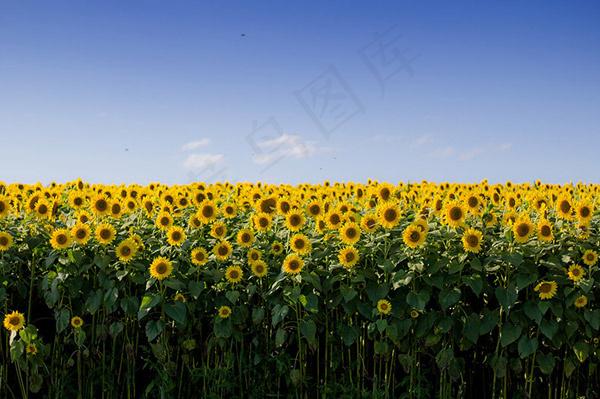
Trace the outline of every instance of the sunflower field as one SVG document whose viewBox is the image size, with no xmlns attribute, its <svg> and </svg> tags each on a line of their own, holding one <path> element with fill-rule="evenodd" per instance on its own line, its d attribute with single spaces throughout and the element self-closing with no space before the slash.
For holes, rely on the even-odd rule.
<svg viewBox="0 0 600 399">
<path fill-rule="evenodd" d="M 543 398 L 598 397 L 594 388 L 600 384 L 600 327 L 598 251 L 600 247 L 596 206 L 600 186 L 588 184 L 527 184 L 385 183 L 380 182 L 303 184 L 297 186 L 242 183 L 107 186 L 76 181 L 61 184 L 0 184 L 0 304 L 4 326 L 0 335 L 0 398 Z"/>
</svg>

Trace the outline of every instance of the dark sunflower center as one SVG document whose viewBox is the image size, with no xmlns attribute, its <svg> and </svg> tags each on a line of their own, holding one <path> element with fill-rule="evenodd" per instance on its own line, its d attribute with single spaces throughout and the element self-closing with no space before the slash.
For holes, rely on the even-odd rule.
<svg viewBox="0 0 600 399">
<path fill-rule="evenodd" d="M 305 242 L 301 239 L 299 239 L 295 241 L 294 244 L 296 248 L 301 249 L 305 247 Z"/>
<path fill-rule="evenodd" d="M 161 275 L 166 273 L 167 271 L 167 265 L 164 263 L 160 263 L 156 266 L 156 270 L 157 274 Z"/>
<path fill-rule="evenodd" d="M 161 218 L 160 223 L 163 226 L 168 226 L 170 224 L 170 220 L 167 216 Z"/>
<path fill-rule="evenodd" d="M 264 266 L 260 264 L 256 264 L 258 265 L 255 265 L 255 270 L 257 274 L 262 274 L 264 271 Z"/>
<path fill-rule="evenodd" d="M 62 245 L 66 244 L 68 240 L 67 236 L 63 234 L 59 234 L 56 239 L 57 243 L 61 245 Z"/>
<path fill-rule="evenodd" d="M 563 213 L 567 213 L 570 212 L 571 208 L 571 206 L 568 201 L 565 200 L 560 203 L 560 209 Z"/>
<path fill-rule="evenodd" d="M 224 256 L 228 254 L 228 248 L 225 246 L 223 245 L 218 248 L 218 254 L 222 256 Z"/>
<path fill-rule="evenodd" d="M 267 227 L 269 223 L 268 219 L 263 217 L 262 216 L 259 220 L 259 225 L 263 228 Z"/>
<path fill-rule="evenodd" d="M 334 214 L 330 217 L 330 221 L 334 224 L 338 224 L 340 221 L 340 216 L 336 214 Z"/>
<path fill-rule="evenodd" d="M 14 326 L 15 326 L 19 325 L 20 321 L 19 317 L 15 316 L 13 316 L 12 318 L 11 316 L 9 323 Z"/>
<path fill-rule="evenodd" d="M 301 223 L 301 219 L 300 216 L 296 215 L 292 215 L 290 218 L 290 224 L 295 227 L 299 225 Z"/>
<path fill-rule="evenodd" d="M 106 229 L 102 229 L 100 232 L 100 237 L 103 239 L 109 239 L 111 235 L 111 234 L 110 230 Z"/>
<path fill-rule="evenodd" d="M 261 204 L 261 211 L 267 213 L 271 213 L 276 206 L 276 200 L 271 198 L 264 200 Z"/>
<path fill-rule="evenodd" d="M 524 237 L 528 235 L 530 231 L 530 229 L 528 225 L 524 223 L 520 224 L 519 224 L 516 230 L 518 235 L 521 237 Z"/>
<path fill-rule="evenodd" d="M 377 220 L 372 219 L 368 219 L 366 223 L 367 227 L 370 229 L 374 228 L 375 227 L 377 222 L 375 221 Z"/>
<path fill-rule="evenodd" d="M 540 288 L 540 291 L 543 293 L 550 293 L 552 289 L 552 285 L 549 283 L 543 283 Z"/>
<path fill-rule="evenodd" d="M 578 268 L 574 268 L 571 272 L 573 276 L 575 276 L 576 277 L 580 275 L 580 270 Z"/>
<path fill-rule="evenodd" d="M 388 309 L 388 305 L 384 303 L 383 302 L 380 306 L 380 308 L 382 311 L 386 311 Z"/>
<path fill-rule="evenodd" d="M 81 215 L 79 218 L 80 222 L 85 223 L 89 221 L 89 218 L 85 215 Z"/>
<path fill-rule="evenodd" d="M 171 237 L 173 241 L 180 241 L 182 237 L 180 232 L 178 231 L 176 231 L 172 233 Z"/>
<path fill-rule="evenodd" d="M 346 252 L 345 258 L 347 262 L 352 262 L 355 258 L 355 257 L 354 253 L 350 252 L 348 252 L 347 254 Z"/>
<path fill-rule="evenodd" d="M 587 255 L 586 258 L 588 261 L 592 261 L 596 258 L 594 258 L 594 254 L 591 253 Z"/>
<path fill-rule="evenodd" d="M 238 271 L 234 270 L 232 270 L 231 272 L 230 270 L 230 275 L 229 275 L 231 279 L 235 280 L 236 279 L 240 276 L 239 275 Z"/>
<path fill-rule="evenodd" d="M 215 234 L 219 236 L 223 235 L 223 227 L 219 226 L 215 228 Z"/>
<path fill-rule="evenodd" d="M 389 189 L 388 188 L 384 188 L 380 191 L 380 195 L 382 199 L 382 200 L 387 201 L 390 197 L 391 194 Z"/>
<path fill-rule="evenodd" d="M 121 211 L 121 206 L 118 204 L 113 204 L 111 208 L 111 212 L 114 214 L 119 214 Z"/>
<path fill-rule="evenodd" d="M 449 215 L 451 220 L 456 221 L 460 220 L 462 218 L 463 214 L 462 210 L 458 207 L 454 207 L 450 209 Z"/>
<path fill-rule="evenodd" d="M 96 202 L 96 209 L 101 212 L 104 212 L 108 207 L 108 205 L 106 201 L 102 199 L 101 199 Z"/>
<path fill-rule="evenodd" d="M 131 254 L 131 249 L 127 246 L 123 246 L 121 249 L 121 253 L 123 256 L 127 256 Z"/>
<path fill-rule="evenodd" d="M 443 202 L 440 200 L 436 200 L 435 205 L 435 207 L 436 211 L 440 211 L 441 210 L 443 206 Z"/>
<path fill-rule="evenodd" d="M 251 237 L 250 234 L 246 233 L 242 234 L 242 242 L 247 243 L 251 241 Z"/>
<path fill-rule="evenodd" d="M 470 247 L 477 247 L 479 243 L 479 240 L 477 236 L 473 235 L 469 235 L 468 237 L 467 235 L 467 242 Z"/>
<path fill-rule="evenodd" d="M 204 259 L 204 254 L 202 252 L 198 252 L 195 257 L 197 261 L 203 261 Z"/>
<path fill-rule="evenodd" d="M 541 232 L 542 236 L 546 237 L 551 235 L 551 230 L 549 226 L 545 225 L 543 227 L 542 225 Z"/>
<path fill-rule="evenodd" d="M 513 206 L 514 208 L 516 204 L 516 200 L 514 198 L 510 198 L 509 201 L 509 205 L 512 209 Z"/>
<path fill-rule="evenodd" d="M 419 241 L 421 237 L 420 233 L 417 231 L 412 231 L 409 236 L 409 239 L 410 241 L 415 243 Z"/>
<path fill-rule="evenodd" d="M 580 211 L 580 215 L 583 217 L 587 217 L 589 216 L 591 212 L 589 208 L 587 207 L 582 207 Z"/>
<path fill-rule="evenodd" d="M 42 204 L 41 204 L 38 209 L 38 212 L 43 215 L 44 213 L 45 215 L 48 211 L 48 207 L 46 205 Z"/>
<path fill-rule="evenodd" d="M 472 208 L 476 207 L 478 204 L 478 199 L 476 197 L 472 196 L 468 198 L 468 205 Z"/>
<path fill-rule="evenodd" d="M 233 214 L 233 208 L 229 206 L 225 208 L 225 212 L 228 214 Z"/>
<path fill-rule="evenodd" d="M 310 209 L 311 214 L 316 215 L 320 213 L 320 207 L 317 205 L 312 205 Z"/>
<path fill-rule="evenodd" d="M 396 220 L 397 216 L 397 212 L 393 209 L 387 209 L 384 214 L 384 219 L 388 222 L 392 222 Z"/>
<path fill-rule="evenodd" d="M 4 236 L 0 236 L 0 245 L 3 246 L 7 246 L 8 244 L 8 238 Z"/>
<path fill-rule="evenodd" d="M 76 237 L 79 239 L 84 239 L 86 236 L 87 235 L 85 230 L 83 229 L 78 229 L 76 233 Z"/>
<path fill-rule="evenodd" d="M 76 206 L 81 206 L 83 203 L 83 199 L 79 197 L 76 197 L 73 202 Z"/>
<path fill-rule="evenodd" d="M 299 264 L 296 260 L 292 260 L 289 264 L 289 269 L 293 271 L 298 270 L 300 265 Z"/>
<path fill-rule="evenodd" d="M 213 208 L 209 206 L 204 206 L 202 210 L 202 215 L 207 218 L 209 218 L 213 216 L 214 212 Z"/>
</svg>

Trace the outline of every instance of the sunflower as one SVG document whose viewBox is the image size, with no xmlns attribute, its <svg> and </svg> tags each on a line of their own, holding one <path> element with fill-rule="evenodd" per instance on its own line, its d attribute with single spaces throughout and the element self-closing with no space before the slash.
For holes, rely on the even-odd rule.
<svg viewBox="0 0 600 399">
<path fill-rule="evenodd" d="M 215 222 L 212 226 L 211 230 L 211 234 L 214 238 L 221 239 L 225 236 L 227 232 L 227 228 L 226 227 L 223 223 L 219 222 Z"/>
<path fill-rule="evenodd" d="M 27 344 L 26 349 L 26 353 L 32 355 L 36 355 L 38 352 L 37 346 L 34 344 Z"/>
<path fill-rule="evenodd" d="M 343 243 L 351 245 L 359 241 L 361 233 L 361 230 L 358 224 L 354 222 L 346 222 L 340 229 L 340 237 Z"/>
<path fill-rule="evenodd" d="M 173 226 L 173 218 L 170 213 L 166 212 L 163 211 L 157 215 L 155 222 L 157 228 L 161 230 L 167 231 L 169 229 Z"/>
<path fill-rule="evenodd" d="M 255 214 L 253 218 L 254 226 L 258 231 L 265 231 L 269 230 L 272 226 L 272 216 L 266 213 L 262 213 Z"/>
<path fill-rule="evenodd" d="M 171 274 L 173 269 L 171 261 L 161 256 L 155 258 L 152 263 L 149 269 L 151 276 L 159 280 L 161 280 L 167 277 Z"/>
<path fill-rule="evenodd" d="M 115 251 L 118 258 L 120 260 L 127 263 L 136 255 L 137 251 L 137 246 L 133 240 L 129 239 L 125 239 L 118 245 Z"/>
<path fill-rule="evenodd" d="M 95 236 L 96 240 L 102 244 L 109 244 L 115 239 L 116 233 L 115 228 L 111 225 L 107 223 L 104 223 L 97 226 L 95 232 Z"/>
<path fill-rule="evenodd" d="M 377 217 L 376 214 L 371 213 L 363 216 L 360 225 L 363 232 L 370 233 L 375 232 L 379 227 L 379 222 Z"/>
<path fill-rule="evenodd" d="M 200 220 L 205 223 L 209 223 L 213 221 L 217 216 L 217 208 L 215 203 L 209 200 L 204 200 L 200 205 L 198 210 L 197 215 Z"/>
<path fill-rule="evenodd" d="M 50 242 L 54 249 L 60 250 L 68 248 L 71 244 L 71 236 L 70 231 L 64 228 L 53 231 Z"/>
<path fill-rule="evenodd" d="M 247 229 L 242 229 L 237 233 L 236 238 L 236 242 L 242 247 L 246 248 L 251 246 L 255 239 L 254 233 L 251 230 Z"/>
<path fill-rule="evenodd" d="M 89 225 L 77 223 L 69 230 L 74 241 L 81 245 L 85 245 L 91 237 L 91 231 Z"/>
<path fill-rule="evenodd" d="M 142 240 L 140 236 L 137 234 L 133 233 L 132 232 L 128 238 L 130 240 L 136 245 L 138 251 L 140 251 L 144 249 L 144 245 Z"/>
<path fill-rule="evenodd" d="M 189 227 L 193 229 L 196 229 L 202 226 L 202 222 L 195 213 L 189 217 L 188 222 Z"/>
<path fill-rule="evenodd" d="M 224 319 L 229 317 L 231 313 L 232 312 L 230 307 L 226 306 L 222 306 L 218 308 L 218 315 L 219 317 Z"/>
<path fill-rule="evenodd" d="M 341 212 L 339 210 L 333 209 L 327 213 L 325 218 L 325 222 L 328 228 L 332 229 L 336 229 L 340 227 L 343 221 Z"/>
<path fill-rule="evenodd" d="M 554 297 L 556 295 L 557 291 L 557 283 L 554 281 L 543 281 L 538 284 L 534 289 L 534 291 L 539 291 L 539 295 L 540 299 L 550 299 Z"/>
<path fill-rule="evenodd" d="M 37 202 L 35 211 L 37 216 L 41 218 L 49 220 L 52 216 L 52 205 L 45 199 L 41 199 Z"/>
<path fill-rule="evenodd" d="M 4 196 L 0 195 L 0 218 L 6 217 L 10 212 L 11 208 L 11 204 L 10 203 Z"/>
<path fill-rule="evenodd" d="M 116 219 L 121 217 L 123 215 L 124 211 L 123 206 L 120 200 L 116 199 L 115 199 L 110 202 L 109 211 L 110 216 Z"/>
<path fill-rule="evenodd" d="M 323 207 L 322 206 L 318 201 L 314 200 L 308 204 L 306 208 L 309 214 L 314 218 L 315 218 L 321 215 L 323 211 Z"/>
<path fill-rule="evenodd" d="M 222 213 L 225 217 L 230 219 L 235 217 L 237 214 L 237 207 L 234 203 L 230 202 L 226 202 L 222 204 L 220 209 Z"/>
<path fill-rule="evenodd" d="M 128 212 L 135 212 L 138 208 L 139 206 L 138 201 L 132 198 L 127 198 L 129 199 L 125 200 L 125 208 L 127 211 Z"/>
<path fill-rule="evenodd" d="M 261 259 L 262 257 L 262 253 L 260 250 L 253 248 L 254 249 L 250 249 L 247 254 L 247 258 L 249 263 L 250 264 Z"/>
<path fill-rule="evenodd" d="M 481 201 L 479 195 L 476 193 L 472 193 L 466 196 L 465 203 L 467 210 L 473 214 L 474 215 L 479 215 L 481 212 Z"/>
<path fill-rule="evenodd" d="M 568 273 L 568 277 L 575 282 L 579 280 L 584 276 L 585 272 L 583 268 L 581 266 L 577 265 L 571 265 L 569 268 Z"/>
<path fill-rule="evenodd" d="M 592 266 L 596 263 L 598 259 L 598 255 L 596 251 L 590 250 L 586 250 L 583 255 L 583 261 L 586 265 L 591 266 Z"/>
<path fill-rule="evenodd" d="M 277 211 L 277 199 L 274 197 L 267 197 L 260 199 L 257 203 L 257 210 L 260 212 L 269 214 L 274 215 Z"/>
<path fill-rule="evenodd" d="M 207 263 L 208 261 L 208 256 L 207 251 L 203 248 L 196 248 L 192 250 L 191 257 L 192 263 L 196 265 L 201 266 Z"/>
<path fill-rule="evenodd" d="M 176 301 L 180 301 L 184 303 L 188 302 L 187 301 L 184 295 L 180 293 L 178 293 L 174 296 L 173 300 Z"/>
<path fill-rule="evenodd" d="M 573 209 L 573 207 L 569 198 L 568 197 L 563 195 L 557 199 L 555 207 L 557 213 L 561 218 L 566 219 L 570 219 L 572 215 Z"/>
<path fill-rule="evenodd" d="M 271 245 L 271 253 L 274 255 L 278 255 L 282 253 L 283 251 L 283 245 L 278 241 L 274 241 Z"/>
<path fill-rule="evenodd" d="M 9 249 L 12 245 L 13 241 L 12 237 L 8 232 L 0 231 L 0 251 L 5 251 Z"/>
<path fill-rule="evenodd" d="M 181 246 L 181 245 L 185 240 L 186 236 L 184 231 L 181 227 L 177 226 L 172 226 L 167 232 L 167 239 L 168 243 L 172 246 Z"/>
<path fill-rule="evenodd" d="M 429 230 L 429 227 L 426 219 L 422 217 L 419 217 L 413 221 L 412 225 L 418 227 L 422 232 L 426 234 Z"/>
<path fill-rule="evenodd" d="M 449 202 L 446 206 L 444 214 L 445 220 L 444 218 L 444 222 L 454 227 L 459 227 L 464 221 L 466 217 L 466 212 L 463 205 L 459 201 L 454 200 L 454 201 Z"/>
<path fill-rule="evenodd" d="M 579 296 L 574 302 L 574 305 L 578 308 L 584 307 L 587 305 L 588 301 L 587 297 L 584 295 Z"/>
<path fill-rule="evenodd" d="M 502 218 L 502 225 L 512 227 L 515 223 L 517 221 L 518 215 L 517 213 L 510 211 L 509 212 L 505 212 Z"/>
<path fill-rule="evenodd" d="M 392 306 L 390 302 L 388 300 L 382 299 L 378 301 L 377 306 L 377 310 L 382 314 L 388 314 L 391 310 Z"/>
<path fill-rule="evenodd" d="M 76 328 L 80 328 L 83 324 L 83 320 L 79 316 L 75 316 L 71 319 L 71 323 L 72 327 Z"/>
<path fill-rule="evenodd" d="M 468 228 L 465 232 L 462 238 L 463 248 L 468 252 L 479 253 L 481 249 L 482 236 L 482 232 L 472 228 Z"/>
<path fill-rule="evenodd" d="M 299 254 L 304 255 L 308 254 L 312 249 L 312 245 L 306 236 L 302 234 L 296 234 L 290 238 L 290 248 L 295 252 Z"/>
<path fill-rule="evenodd" d="M 594 208 L 592 204 L 587 202 L 581 202 L 577 205 L 576 209 L 576 213 L 577 217 L 581 224 L 582 223 L 586 223 L 590 221 L 592 216 L 593 216 Z"/>
<path fill-rule="evenodd" d="M 289 200 L 285 198 L 281 197 L 277 202 L 276 209 L 280 214 L 284 216 L 291 210 L 292 206 Z"/>
<path fill-rule="evenodd" d="M 230 283 L 235 284 L 241 281 L 242 279 L 243 273 L 242 269 L 238 266 L 230 266 L 226 269 L 225 276 L 225 277 Z"/>
<path fill-rule="evenodd" d="M 109 204 L 106 198 L 102 196 L 97 196 L 91 200 L 91 210 L 94 215 L 98 216 L 107 215 L 109 212 Z"/>
<path fill-rule="evenodd" d="M 404 231 L 402 237 L 405 244 L 409 247 L 414 249 L 422 245 L 425 241 L 426 237 L 426 233 L 423 232 L 420 227 L 414 225 L 409 225 Z"/>
<path fill-rule="evenodd" d="M 253 274 L 258 277 L 263 277 L 267 274 L 268 270 L 268 266 L 267 265 L 264 261 L 260 260 L 259 260 L 255 262 L 253 262 L 251 267 L 252 271 Z"/>
<path fill-rule="evenodd" d="M 88 211 L 84 210 L 79 210 L 76 214 L 75 216 L 78 223 L 85 224 L 91 221 L 92 220 L 92 216 L 91 215 Z"/>
<path fill-rule="evenodd" d="M 348 268 L 355 266 L 359 259 L 359 255 L 358 251 L 355 247 L 351 246 L 346 246 L 339 252 L 338 258 L 342 265 Z"/>
<path fill-rule="evenodd" d="M 293 232 L 297 232 L 301 230 L 305 223 L 306 219 L 303 213 L 297 210 L 292 210 L 287 213 L 285 222 L 286 226 L 289 230 Z"/>
<path fill-rule="evenodd" d="M 227 260 L 231 254 L 232 252 L 232 248 L 231 244 L 227 241 L 219 241 L 221 242 L 217 243 L 213 249 L 213 252 L 218 260 Z"/>
<path fill-rule="evenodd" d="M 534 227 L 531 223 L 527 217 L 521 217 L 515 221 L 512 227 L 512 231 L 514 232 L 514 238 L 517 243 L 525 243 L 534 232 Z"/>
<path fill-rule="evenodd" d="M 300 273 L 304 265 L 304 263 L 300 256 L 296 254 L 289 254 L 284 261 L 283 265 L 283 269 L 286 273 L 291 274 L 296 274 Z"/>
<path fill-rule="evenodd" d="M 492 212 L 488 213 L 483 215 L 483 219 L 485 223 L 486 226 L 495 226 L 498 222 L 498 218 L 496 214 Z"/>
<path fill-rule="evenodd" d="M 410 313 L 410 317 L 413 318 L 417 318 L 419 317 L 419 313 L 418 311 L 413 309 Z"/>
<path fill-rule="evenodd" d="M 8 330 L 17 331 L 21 329 L 24 325 L 25 321 L 24 315 L 17 311 L 13 311 L 13 312 L 9 314 L 5 314 L 4 323 L 4 327 Z"/>
<path fill-rule="evenodd" d="M 377 198 L 382 202 L 386 202 L 390 200 L 392 197 L 394 193 L 394 188 L 391 184 L 387 183 L 381 183 L 377 189 L 376 194 Z"/>
<path fill-rule="evenodd" d="M 548 242 L 552 241 L 554 237 L 553 235 L 552 224 L 546 219 L 540 219 L 537 226 L 537 234 L 540 241 Z"/>
<path fill-rule="evenodd" d="M 394 203 L 388 202 L 383 204 L 378 207 L 379 222 L 381 226 L 387 229 L 392 229 L 399 221 L 401 217 L 401 211 L 398 205 Z"/>
</svg>

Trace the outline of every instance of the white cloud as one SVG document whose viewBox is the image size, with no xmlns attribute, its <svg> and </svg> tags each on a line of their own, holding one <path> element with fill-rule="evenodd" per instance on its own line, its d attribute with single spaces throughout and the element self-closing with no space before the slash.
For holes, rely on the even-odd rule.
<svg viewBox="0 0 600 399">
<path fill-rule="evenodd" d="M 390 143 L 395 141 L 396 137 L 396 136 L 391 135 L 387 134 L 380 134 L 372 137 L 370 137 L 372 138 L 368 141 L 377 143 L 379 142 L 383 142 Z"/>
<path fill-rule="evenodd" d="M 203 138 L 202 140 L 189 142 L 185 144 L 181 147 L 181 151 L 189 151 L 194 150 L 201 147 L 205 147 L 209 145 L 211 141 L 207 138 Z"/>
<path fill-rule="evenodd" d="M 324 147 L 320 148 L 316 146 L 314 141 L 303 141 L 301 137 L 297 135 L 284 134 L 276 138 L 270 139 L 257 143 L 256 146 L 266 151 L 263 151 L 258 152 L 253 155 L 253 162 L 259 164 L 265 164 L 286 157 L 290 157 L 296 159 L 303 159 L 312 157 L 318 152 L 328 150 Z"/>
<path fill-rule="evenodd" d="M 200 168 L 208 166 L 212 164 L 217 164 L 225 159 L 225 154 L 212 154 L 204 153 L 202 154 L 190 154 L 183 163 L 184 167 L 192 169 L 195 168 Z"/>
<path fill-rule="evenodd" d="M 433 142 L 433 138 L 429 135 L 424 135 L 422 136 L 417 138 L 411 142 L 410 146 L 411 148 L 415 148 L 432 143 Z"/>
<path fill-rule="evenodd" d="M 469 151 L 464 152 L 459 155 L 459 159 L 462 161 L 468 160 L 476 156 L 484 153 L 488 151 L 486 148 L 478 147 L 480 148 L 474 148 L 467 150 Z"/>
<path fill-rule="evenodd" d="M 511 146 L 511 144 L 509 143 L 505 143 L 501 144 L 498 148 L 498 150 L 503 151 L 504 151 L 510 148 Z"/>
<path fill-rule="evenodd" d="M 442 148 L 432 152 L 428 153 L 427 156 L 431 158 L 443 158 L 453 156 L 455 153 L 454 147 L 448 146 L 443 148 Z"/>
</svg>

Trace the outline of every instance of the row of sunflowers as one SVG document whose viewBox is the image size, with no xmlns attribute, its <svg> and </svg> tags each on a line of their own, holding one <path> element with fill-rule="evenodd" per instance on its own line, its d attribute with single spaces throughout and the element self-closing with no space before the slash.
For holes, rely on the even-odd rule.
<svg viewBox="0 0 600 399">
<path fill-rule="evenodd" d="M 0 396 L 27 397 L 32 393 L 46 397 L 341 397 L 475 397 L 579 397 L 598 381 L 600 309 L 596 307 L 599 241 L 596 202 L 600 186 L 588 184 L 527 184 L 385 183 L 381 182 L 286 185 L 228 183 L 169 186 L 161 184 L 108 186 L 75 181 L 59 185 L 0 184 L 0 302 L 4 316 Z"/>
</svg>

